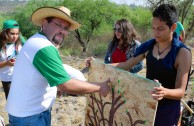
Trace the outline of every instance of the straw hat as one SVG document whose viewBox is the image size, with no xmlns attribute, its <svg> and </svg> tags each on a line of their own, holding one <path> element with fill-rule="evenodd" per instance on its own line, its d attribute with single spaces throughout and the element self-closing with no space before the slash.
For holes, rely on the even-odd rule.
<svg viewBox="0 0 194 126">
<path fill-rule="evenodd" d="M 71 24 L 70 29 L 71 30 L 73 31 L 74 30 L 78 29 L 81 25 L 75 21 L 70 18 L 70 10 L 67 8 L 63 6 L 59 6 L 61 7 L 55 7 L 57 8 L 51 7 L 45 7 L 39 8 L 33 12 L 32 16 L 31 14 L 31 19 L 34 24 L 40 26 L 42 26 L 42 23 L 43 19 L 44 19 L 48 17 L 55 17 L 63 19 L 66 21 L 67 21 Z"/>
</svg>

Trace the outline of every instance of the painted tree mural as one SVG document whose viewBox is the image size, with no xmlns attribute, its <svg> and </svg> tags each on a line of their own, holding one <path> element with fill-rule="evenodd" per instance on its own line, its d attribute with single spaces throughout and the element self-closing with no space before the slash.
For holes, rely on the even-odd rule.
<svg viewBox="0 0 194 126">
<path fill-rule="evenodd" d="M 88 95 L 89 100 L 88 101 L 88 105 L 86 121 L 86 126 L 127 126 L 149 126 L 153 125 L 154 120 L 155 116 L 155 111 L 157 104 L 157 102 L 153 100 L 149 92 L 153 87 L 159 86 L 160 85 L 145 78 L 141 77 L 137 75 L 133 75 L 130 73 L 110 66 L 96 61 L 92 61 L 91 66 L 89 70 L 88 77 L 90 82 L 104 81 L 108 78 L 112 79 L 110 83 L 112 90 L 107 97 L 103 97 L 96 93 Z"/>
<path fill-rule="evenodd" d="M 103 102 L 103 98 L 99 95 L 100 100 L 94 95 L 96 94 L 91 94 L 90 96 L 91 102 L 88 106 L 91 108 L 92 112 L 90 115 L 88 112 L 89 124 L 91 126 L 106 126 L 108 122 L 108 126 L 113 126 L 113 122 L 115 126 L 118 126 L 118 122 L 114 120 L 114 117 L 116 112 L 122 105 L 126 103 L 126 101 L 124 97 L 124 91 L 122 91 L 122 89 L 124 86 L 123 84 L 120 90 L 116 91 L 115 90 L 115 85 L 112 89 L 112 93 L 111 91 L 112 97 L 112 98 L 111 102 Z M 128 110 L 126 110 L 126 114 L 128 117 L 130 122 L 130 126 L 136 126 L 138 124 L 144 124 L 147 122 L 142 120 L 137 120 L 133 122 L 131 115 Z M 110 113 L 108 118 L 105 118 L 104 114 L 104 110 L 106 105 L 109 105 L 110 107 Z M 115 97 L 116 92 L 117 93 L 119 94 L 118 97 Z M 97 109 L 95 108 L 95 104 L 97 105 Z M 118 85 L 120 82 L 120 80 L 118 80 Z M 123 123 L 121 122 L 120 122 L 121 124 Z M 134 109 L 136 109 L 135 107 Z M 136 111 L 138 111 L 137 109 Z M 98 116 L 99 115 L 101 116 Z"/>
</svg>

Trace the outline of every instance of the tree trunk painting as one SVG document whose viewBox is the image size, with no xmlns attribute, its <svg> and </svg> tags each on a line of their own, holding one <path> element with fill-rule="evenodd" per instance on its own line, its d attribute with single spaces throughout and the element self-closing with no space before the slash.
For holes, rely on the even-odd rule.
<svg viewBox="0 0 194 126">
<path fill-rule="evenodd" d="M 152 126 L 154 123 L 155 115 L 157 104 L 157 102 L 153 100 L 152 96 L 150 95 L 149 91 L 156 87 L 160 86 L 159 84 L 140 76 L 136 74 L 132 74 L 126 71 L 105 64 L 95 60 L 91 60 L 91 66 L 88 73 L 88 82 L 101 82 L 107 80 L 109 77 L 111 81 L 110 84 L 113 90 L 105 97 L 100 96 L 98 93 L 88 94 L 88 103 L 86 121 L 86 126 Z"/>
</svg>

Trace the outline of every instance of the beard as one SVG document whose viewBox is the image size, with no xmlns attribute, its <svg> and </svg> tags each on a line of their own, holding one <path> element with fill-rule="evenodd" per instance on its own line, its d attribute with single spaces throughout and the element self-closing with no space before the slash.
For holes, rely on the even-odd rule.
<svg viewBox="0 0 194 126">
<path fill-rule="evenodd" d="M 64 41 L 64 35 L 60 34 L 59 35 L 58 34 L 54 35 L 54 36 L 52 40 L 52 43 L 56 46 L 62 47 L 61 46 L 63 45 Z M 63 36 L 59 38 L 58 36 Z"/>
</svg>

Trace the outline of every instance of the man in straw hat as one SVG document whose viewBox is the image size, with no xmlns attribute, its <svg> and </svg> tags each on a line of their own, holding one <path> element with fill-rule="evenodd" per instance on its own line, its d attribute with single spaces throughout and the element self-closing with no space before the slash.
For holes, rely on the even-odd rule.
<svg viewBox="0 0 194 126">
<path fill-rule="evenodd" d="M 80 24 L 70 18 L 70 10 L 65 7 L 60 7 L 56 8 L 52 7 L 43 7 L 34 11 L 31 17 L 32 22 L 36 25 L 41 26 L 41 31 L 37 33 L 28 39 L 18 56 L 13 77 L 12 84 L 6 105 L 6 109 L 9 114 L 10 125 L 15 124 L 18 126 L 30 125 L 35 126 L 51 126 L 51 108 L 55 100 L 56 96 L 57 88 L 58 90 L 73 94 L 78 94 L 98 92 L 103 96 L 105 96 L 109 93 L 110 89 L 109 84 L 108 86 L 109 79 L 102 83 L 90 83 L 74 79 L 70 79 L 67 73 L 64 69 L 63 64 L 58 52 L 57 48 L 61 46 L 63 43 L 64 38 L 68 35 L 70 31 L 74 30 L 80 27 Z"/>
</svg>

